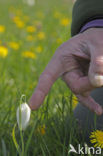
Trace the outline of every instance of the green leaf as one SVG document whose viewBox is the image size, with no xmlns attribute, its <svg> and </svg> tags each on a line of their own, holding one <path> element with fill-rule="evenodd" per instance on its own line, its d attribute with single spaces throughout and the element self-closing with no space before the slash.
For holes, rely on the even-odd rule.
<svg viewBox="0 0 103 156">
<path fill-rule="evenodd" d="M 16 124 L 15 124 L 12 131 L 12 135 L 13 141 L 18 152 L 20 153 L 20 148 L 18 144 L 15 136 L 15 132 Z"/>
</svg>

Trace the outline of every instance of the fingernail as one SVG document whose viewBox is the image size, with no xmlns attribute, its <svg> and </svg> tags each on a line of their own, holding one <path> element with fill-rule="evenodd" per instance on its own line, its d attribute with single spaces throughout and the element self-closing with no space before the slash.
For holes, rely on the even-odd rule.
<svg viewBox="0 0 103 156">
<path fill-rule="evenodd" d="M 96 74 L 92 77 L 91 78 L 91 82 L 95 87 L 99 87 L 103 86 L 103 75 L 97 74 Z"/>
<path fill-rule="evenodd" d="M 101 115 L 103 112 L 102 108 L 100 107 L 98 107 L 95 112 L 97 113 L 95 114 Z"/>
</svg>

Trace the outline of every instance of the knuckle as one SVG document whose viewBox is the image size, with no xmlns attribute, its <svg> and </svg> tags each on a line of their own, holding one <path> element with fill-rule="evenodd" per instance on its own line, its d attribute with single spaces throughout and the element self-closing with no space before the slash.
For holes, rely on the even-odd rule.
<svg viewBox="0 0 103 156">
<path fill-rule="evenodd" d="M 80 94 L 80 91 L 78 87 L 72 87 L 72 90 L 74 94 Z"/>
<path fill-rule="evenodd" d="M 68 53 L 70 54 L 66 54 L 69 52 L 65 50 L 60 56 L 60 60 L 62 64 L 71 63 L 72 63 L 73 59 L 73 58 L 72 54 Z"/>
<path fill-rule="evenodd" d="M 48 82 L 53 82 L 53 78 L 51 74 L 49 73 L 43 72 L 40 76 L 39 81 Z"/>
<path fill-rule="evenodd" d="M 59 57 L 60 62 L 63 64 L 64 64 L 65 56 L 65 55 L 61 53 L 61 55 Z"/>
<path fill-rule="evenodd" d="M 48 74 L 42 73 L 39 78 L 39 85 L 38 89 L 42 92 L 39 94 L 44 93 L 42 94 L 47 95 L 49 91 L 49 89 L 50 89 L 52 84 L 52 80 L 50 76 Z"/>
</svg>

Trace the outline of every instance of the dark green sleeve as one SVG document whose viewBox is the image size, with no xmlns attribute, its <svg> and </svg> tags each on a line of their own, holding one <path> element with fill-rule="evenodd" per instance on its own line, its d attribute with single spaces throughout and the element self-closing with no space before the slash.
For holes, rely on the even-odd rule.
<svg viewBox="0 0 103 156">
<path fill-rule="evenodd" d="M 83 25 L 92 20 L 95 19 L 103 18 L 103 0 L 77 0 L 75 4 L 74 4 L 72 16 L 72 22 L 71 31 L 71 35 L 73 36 L 79 33 L 79 32 Z"/>
</svg>

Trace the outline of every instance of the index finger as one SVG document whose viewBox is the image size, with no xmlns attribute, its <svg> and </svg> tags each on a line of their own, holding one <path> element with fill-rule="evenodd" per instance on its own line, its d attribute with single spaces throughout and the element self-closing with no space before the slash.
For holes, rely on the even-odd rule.
<svg viewBox="0 0 103 156">
<path fill-rule="evenodd" d="M 39 79 L 38 85 L 37 86 L 30 100 L 29 104 L 32 110 L 34 110 L 38 108 L 43 102 L 46 96 L 51 88 L 53 84 L 61 74 L 63 70 L 62 68 L 62 64 L 60 63 L 59 58 L 57 54 L 55 54 L 52 59 L 47 66 L 44 71 L 41 75 Z"/>
</svg>

